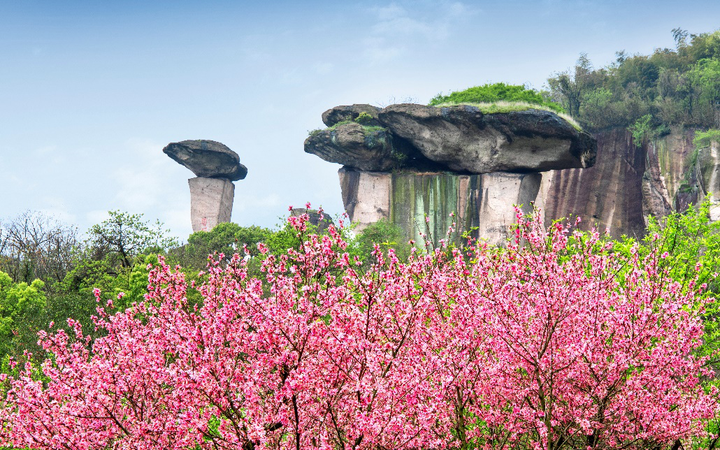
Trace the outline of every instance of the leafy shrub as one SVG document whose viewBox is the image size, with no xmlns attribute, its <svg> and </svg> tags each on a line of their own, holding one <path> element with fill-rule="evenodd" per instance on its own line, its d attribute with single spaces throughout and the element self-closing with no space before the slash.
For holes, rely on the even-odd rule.
<svg viewBox="0 0 720 450">
<path fill-rule="evenodd" d="M 696 147 L 701 148 L 705 148 L 710 146 L 712 141 L 720 143 L 720 129 L 710 129 L 706 131 L 697 131 L 694 138 L 693 143 Z"/>
<path fill-rule="evenodd" d="M 652 129 L 652 115 L 648 114 L 640 118 L 631 126 L 628 129 L 631 133 L 633 137 L 633 143 L 638 147 L 642 146 L 642 145 L 650 136 Z"/>
<path fill-rule="evenodd" d="M 111 317 L 101 311 L 97 323 L 108 335 L 91 342 L 73 321 L 74 339 L 63 331 L 41 337 L 50 357 L 43 365 L 44 382 L 33 379 L 32 365 L 15 377 L 2 376 L 8 393 L 0 410 L 0 445 L 88 448 L 500 448 L 678 448 L 682 439 L 702 434 L 702 422 L 714 414 L 716 390 L 707 395 L 698 383 L 700 376 L 711 376 L 705 358 L 693 356 L 704 335 L 699 315 L 703 304 L 695 287 L 671 281 L 661 266 L 664 255 L 616 252 L 595 234 L 570 234 L 559 224 L 546 233 L 538 219 L 520 222 L 509 248 L 439 249 L 401 263 L 392 253 L 375 252 L 378 262 L 361 274 L 344 250 L 347 245 L 333 227 L 326 236 L 312 235 L 283 255 L 270 255 L 262 244 L 264 280 L 252 278 L 238 255 L 226 267 L 212 262 L 200 288 L 204 301 L 197 307 L 187 304 L 185 276 L 163 264 L 150 272 L 148 300 Z M 291 217 L 288 222 L 301 235 L 306 229 L 304 217 Z M 262 283 L 270 284 L 269 296 L 264 294 Z"/>
</svg>

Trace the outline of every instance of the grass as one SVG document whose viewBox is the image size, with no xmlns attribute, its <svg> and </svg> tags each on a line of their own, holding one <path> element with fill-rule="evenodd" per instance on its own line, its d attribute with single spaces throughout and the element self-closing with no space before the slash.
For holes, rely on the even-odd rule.
<svg viewBox="0 0 720 450">
<path fill-rule="evenodd" d="M 519 102 L 497 101 L 498 102 L 478 103 L 441 103 L 433 106 L 440 107 L 449 107 L 463 105 L 476 107 L 484 114 L 508 113 L 513 112 L 524 111 L 533 109 L 547 111 L 554 113 L 566 121 L 578 131 L 582 131 L 581 126 L 570 116 L 564 113 L 559 113 L 548 107 L 541 105 L 524 102 Z"/>
<path fill-rule="evenodd" d="M 356 120 L 354 121 L 352 120 L 346 120 L 337 123 L 330 127 L 323 129 L 318 129 L 310 130 L 308 134 L 311 136 L 314 136 L 323 131 L 333 131 L 338 127 L 350 123 L 360 123 Z M 360 124 L 366 133 L 371 132 L 385 130 L 385 127 L 375 126 L 371 126 Z"/>
</svg>

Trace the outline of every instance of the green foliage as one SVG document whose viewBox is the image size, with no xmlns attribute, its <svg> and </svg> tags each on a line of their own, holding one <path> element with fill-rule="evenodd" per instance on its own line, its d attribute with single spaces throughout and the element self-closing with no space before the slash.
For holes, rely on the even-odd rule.
<svg viewBox="0 0 720 450">
<path fill-rule="evenodd" d="M 644 142 L 650 137 L 652 130 L 652 115 L 648 114 L 636 120 L 636 122 L 631 126 L 627 128 L 631 133 L 633 137 L 633 143 L 638 147 L 642 146 L 643 142 Z"/>
<path fill-rule="evenodd" d="M 189 236 L 187 245 L 172 252 L 180 258 L 179 263 L 183 266 L 192 267 L 200 270 L 204 268 L 209 254 L 221 253 L 228 257 L 237 252 L 243 253 L 243 246 L 247 246 L 248 252 L 253 256 L 257 255 L 257 243 L 265 242 L 272 233 L 269 229 L 256 226 L 242 227 L 237 224 L 228 222 L 219 224 L 210 231 L 198 231 Z"/>
<path fill-rule="evenodd" d="M 24 282 L 14 283 L 8 274 L 0 271 L 0 362 L 8 356 L 16 358 L 22 357 L 24 351 L 36 352 L 40 349 L 36 345 L 40 322 L 44 316 L 46 304 L 46 297 L 43 289 L 45 285 L 41 280 L 36 280 L 29 284 Z"/>
<path fill-rule="evenodd" d="M 717 275 L 720 271 L 720 222 L 712 222 L 711 217 L 712 204 L 707 200 L 697 207 L 691 207 L 683 213 L 673 213 L 661 221 L 652 219 L 648 226 L 648 234 L 640 248 L 642 252 L 656 251 L 661 259 L 660 267 L 666 270 L 673 279 L 681 283 L 683 289 L 691 289 L 695 280 L 700 284 L 707 284 L 702 300 L 720 297 L 720 280 Z M 704 343 L 699 349 L 699 355 L 710 357 L 709 363 L 717 374 L 720 370 L 720 304 L 715 300 L 708 302 L 704 301 L 696 306 L 705 310 L 703 315 L 705 331 Z M 708 427 L 710 431 L 718 429 L 720 422 L 717 418 L 709 422 Z M 720 387 L 720 381 L 713 379 L 705 382 Z"/>
<path fill-rule="evenodd" d="M 581 55 L 574 69 L 556 75 L 548 80 L 551 98 L 561 104 L 584 127 L 594 131 L 611 127 L 636 127 L 648 115 L 653 116 L 653 135 L 659 134 L 672 125 L 681 125 L 707 128 L 720 126 L 720 32 L 693 35 L 684 30 L 674 28 L 673 33 L 677 45 L 676 49 L 657 49 L 651 56 L 637 55 L 630 56 L 622 52 L 618 52 L 616 62 L 604 68 L 594 69 L 585 54 Z"/>
<path fill-rule="evenodd" d="M 90 228 L 89 233 L 89 239 L 86 245 L 94 252 L 93 259 L 97 260 L 108 259 L 113 266 L 118 264 L 124 267 L 131 267 L 133 257 L 145 253 L 153 253 L 162 252 L 177 245 L 177 240 L 166 235 L 169 230 L 162 230 L 163 225 L 158 221 L 151 223 L 144 220 L 142 214 L 133 214 L 117 211 L 110 211 L 108 219 Z"/>
<path fill-rule="evenodd" d="M 694 138 L 693 143 L 697 148 L 706 148 L 710 146 L 712 141 L 720 143 L 720 129 L 710 129 L 706 131 L 697 131 Z"/>
<path fill-rule="evenodd" d="M 410 244 L 405 241 L 403 231 L 399 226 L 389 222 L 385 218 L 366 227 L 355 239 L 351 240 L 350 252 L 352 256 L 357 256 L 367 268 L 376 258 L 372 255 L 375 245 L 378 245 L 383 254 L 387 256 L 387 251 L 392 248 L 400 260 L 406 260 L 410 253 L 412 248 Z"/>
<path fill-rule="evenodd" d="M 371 124 L 376 121 L 375 120 L 369 113 L 365 112 L 362 112 L 353 120 L 357 123 L 367 125 Z"/>
<path fill-rule="evenodd" d="M 430 101 L 429 105 L 434 106 L 449 104 L 476 104 L 506 102 L 516 102 L 542 106 L 556 112 L 564 112 L 561 106 L 545 99 L 541 94 L 532 89 L 528 89 L 522 86 L 512 85 L 508 85 L 504 83 L 496 83 L 473 87 L 461 91 L 452 93 L 446 96 L 439 94 Z"/>
</svg>

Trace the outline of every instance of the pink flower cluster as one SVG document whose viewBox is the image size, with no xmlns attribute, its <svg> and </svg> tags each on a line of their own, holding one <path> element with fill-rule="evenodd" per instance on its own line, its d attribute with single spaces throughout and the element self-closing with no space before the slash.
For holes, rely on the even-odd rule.
<svg viewBox="0 0 720 450">
<path fill-rule="evenodd" d="M 702 433 L 702 421 L 716 412 L 714 393 L 705 393 L 700 383 L 704 361 L 692 355 L 704 335 L 695 293 L 682 289 L 659 272 L 655 256 L 643 260 L 615 255 L 593 238 L 573 239 L 560 225 L 547 233 L 536 220 L 520 220 L 516 243 L 508 248 L 440 249 L 402 263 L 391 253 L 365 273 L 357 272 L 338 233 L 308 237 L 300 250 L 277 256 L 267 254 L 263 263 L 264 281 L 249 277 L 243 261 L 237 254 L 227 267 L 212 263 L 201 286 L 202 304 L 188 303 L 184 275 L 163 265 L 151 271 L 147 300 L 111 317 L 100 308 L 96 324 L 107 334 L 91 342 L 74 321 L 74 338 L 61 331 L 40 337 L 50 355 L 38 380 L 29 365 L 18 378 L 4 378 L 6 395 L 0 409 L 0 445 L 49 449 L 293 448 L 297 449 L 586 448 L 654 448 Z M 304 219 L 292 223 L 303 230 Z"/>
</svg>

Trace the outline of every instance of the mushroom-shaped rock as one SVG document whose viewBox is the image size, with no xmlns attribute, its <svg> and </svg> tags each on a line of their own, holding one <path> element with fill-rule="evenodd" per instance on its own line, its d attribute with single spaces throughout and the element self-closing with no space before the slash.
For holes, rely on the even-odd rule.
<svg viewBox="0 0 720 450">
<path fill-rule="evenodd" d="M 304 144 L 305 152 L 314 154 L 327 161 L 337 163 L 367 171 L 385 171 L 390 170 L 398 164 L 400 155 L 395 155 L 389 133 L 384 129 L 376 127 L 367 127 L 350 121 L 325 130 L 315 132 L 308 137 Z"/>
<path fill-rule="evenodd" d="M 197 177 L 214 178 L 222 178 L 234 181 L 244 179 L 247 174 L 247 168 L 239 162 L 239 155 L 223 144 L 212 140 L 187 140 L 175 143 L 170 143 L 162 151 L 175 161 L 191 170 Z"/>
<path fill-rule="evenodd" d="M 334 107 L 326 111 L 322 115 L 322 120 L 325 125 L 329 127 L 345 121 L 356 121 L 364 125 L 380 125 L 377 121 L 378 113 L 380 109 L 374 106 L 367 104 L 354 104 L 352 105 L 342 105 Z"/>
<path fill-rule="evenodd" d="M 558 169 L 591 167 L 594 163 L 597 146 L 596 142 L 590 135 L 575 128 L 569 122 L 552 112 L 533 109 L 503 113 L 483 114 L 478 107 L 466 105 L 437 107 L 414 104 L 399 104 L 386 107 L 378 115 L 379 121 L 395 135 L 406 139 L 427 158 L 458 172 L 480 173 L 501 172 L 537 172 Z"/>
</svg>

